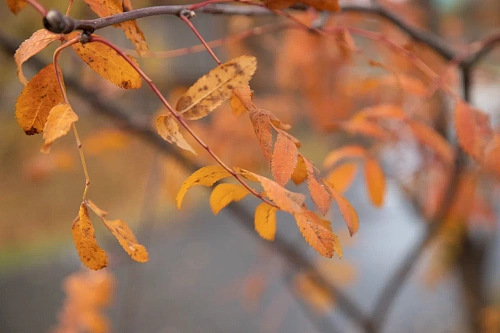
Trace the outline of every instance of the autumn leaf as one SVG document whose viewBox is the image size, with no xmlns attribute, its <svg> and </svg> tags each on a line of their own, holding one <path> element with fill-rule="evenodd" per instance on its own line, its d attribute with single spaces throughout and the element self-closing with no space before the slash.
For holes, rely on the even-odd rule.
<svg viewBox="0 0 500 333">
<path fill-rule="evenodd" d="M 129 11 L 133 9 L 130 1 L 122 2 L 119 0 L 107 0 L 103 1 L 97 0 L 84 0 L 91 9 L 93 11 L 100 17 L 106 17 L 124 12 L 124 10 Z M 131 20 L 115 25 L 122 29 L 127 37 L 134 45 L 138 53 L 141 55 L 146 54 L 149 48 L 146 43 L 145 36 L 138 26 L 135 20 Z"/>
<path fill-rule="evenodd" d="M 93 270 L 98 270 L 107 266 L 107 259 L 105 251 L 98 246 L 95 236 L 94 228 L 90 219 L 86 206 L 82 202 L 78 215 L 74 221 L 72 227 L 72 232 L 75 245 L 79 256 L 83 264 Z"/>
<path fill-rule="evenodd" d="M 326 182 L 327 182 L 337 191 L 341 193 L 345 192 L 350 185 L 351 185 L 355 178 L 358 167 L 357 163 L 351 162 L 346 162 L 337 167 L 330 172 L 326 178 Z"/>
<path fill-rule="evenodd" d="M 365 179 L 368 193 L 371 201 L 375 206 L 380 207 L 383 205 L 385 193 L 385 176 L 381 167 L 377 160 L 373 158 L 367 158 L 365 165 Z"/>
<path fill-rule="evenodd" d="M 295 144 L 287 137 L 280 130 L 277 137 L 272 157 L 271 170 L 274 178 L 279 185 L 285 186 L 288 181 L 291 177 L 297 163 L 299 153 L 297 148 Z"/>
<path fill-rule="evenodd" d="M 85 203 L 85 205 L 89 208 L 97 215 L 102 218 L 106 217 L 108 213 L 105 211 L 99 208 L 95 203 L 90 200 L 86 200 Z"/>
<path fill-rule="evenodd" d="M 24 75 L 22 68 L 23 63 L 27 61 L 30 58 L 38 53 L 54 41 L 60 39 L 60 35 L 52 33 L 45 29 L 41 29 L 33 33 L 31 37 L 23 42 L 16 51 L 14 57 L 17 67 L 17 73 L 20 81 L 25 85 L 28 83 L 28 79 Z M 23 0 L 21 3 L 26 4 Z"/>
<path fill-rule="evenodd" d="M 216 215 L 224 208 L 229 204 L 234 201 L 236 202 L 242 200 L 246 195 L 250 194 L 249 190 L 243 186 L 239 184 L 234 184 L 224 183 L 216 186 L 212 192 L 209 200 L 210 206 L 214 214 Z"/>
<path fill-rule="evenodd" d="M 352 236 L 358 231 L 359 227 L 359 219 L 356 210 L 352 206 L 348 200 L 344 198 L 341 194 L 334 189 L 330 187 L 330 192 L 332 196 L 337 203 L 347 225 L 350 235 Z"/>
<path fill-rule="evenodd" d="M 329 192 L 326 187 L 318 169 L 307 159 L 303 157 L 304 161 L 306 165 L 307 173 L 307 178 L 309 191 L 314 202 L 322 214 L 326 214 L 329 209 L 331 197 Z"/>
<path fill-rule="evenodd" d="M 122 247 L 133 260 L 143 263 L 149 261 L 149 256 L 147 251 L 144 246 L 139 244 L 135 236 L 132 231 L 124 221 L 120 219 L 114 220 L 108 220 L 101 218 L 108 229 L 115 237 L 119 243 Z"/>
<path fill-rule="evenodd" d="M 253 92 L 250 88 L 249 85 L 242 86 L 244 87 L 234 89 L 230 101 L 232 112 L 237 116 L 241 115 L 242 114 L 249 109 L 248 104 L 246 107 L 243 103 L 242 100 L 252 103 L 251 102 L 253 96 Z"/>
<path fill-rule="evenodd" d="M 348 133 L 361 135 L 381 140 L 389 139 L 390 134 L 379 125 L 378 123 L 370 121 L 364 120 L 359 120 L 353 119 L 355 120 L 345 122 L 339 126 Z"/>
<path fill-rule="evenodd" d="M 449 165 L 452 165 L 454 160 L 454 153 L 452 148 L 447 141 L 432 128 L 425 124 L 420 122 L 412 121 L 414 122 L 409 122 L 409 125 L 418 142 L 422 144 L 427 146 L 434 151 L 437 156 L 442 159 L 443 162 Z"/>
<path fill-rule="evenodd" d="M 55 72 L 54 64 L 50 64 L 45 67 L 32 78 L 24 88 L 17 100 L 16 107 L 16 115 L 17 121 L 27 135 L 31 135 L 43 132 L 48 116 L 52 108 L 63 101 L 63 95 L 59 86 Z"/>
<path fill-rule="evenodd" d="M 235 88 L 240 88 L 246 86 L 252 77 L 256 70 L 257 62 L 255 57 L 244 55 L 233 59 L 213 69 L 207 74 L 198 79 L 180 98 L 177 103 L 176 110 L 186 118 L 192 120 L 201 118 L 207 115 L 225 101 L 230 98 Z"/>
<path fill-rule="evenodd" d="M 216 182 L 224 178 L 230 177 L 232 175 L 222 167 L 217 165 L 212 166 L 206 166 L 198 170 L 192 174 L 185 180 L 176 196 L 176 200 L 177 208 L 180 209 L 182 204 L 183 199 L 188 189 L 195 185 L 212 186 Z"/>
<path fill-rule="evenodd" d="M 329 168 L 333 166 L 340 161 L 347 158 L 363 158 L 366 156 L 367 152 L 365 148 L 361 146 L 355 145 L 346 145 L 329 153 L 325 158 L 323 165 L 324 168 Z"/>
<path fill-rule="evenodd" d="M 43 138 L 45 142 L 41 149 L 41 152 L 46 154 L 50 152 L 50 148 L 55 140 L 67 134 L 71 128 L 72 124 L 78 120 L 78 117 L 69 104 L 65 103 L 62 103 L 55 106 L 50 112 L 48 116 L 45 124 Z"/>
<path fill-rule="evenodd" d="M 272 139 L 271 122 L 270 124 L 271 118 L 269 114 L 260 109 L 253 109 L 249 111 L 249 116 L 254 128 L 255 133 L 259 142 L 259 144 L 267 161 L 272 161 L 273 144 Z"/>
<path fill-rule="evenodd" d="M 294 170 L 291 176 L 292 181 L 297 185 L 301 184 L 303 182 L 307 179 L 307 167 L 305 163 L 304 159 L 299 153 L 298 158 L 298 160 Z"/>
<path fill-rule="evenodd" d="M 178 123 L 170 113 L 166 115 L 160 115 L 156 120 L 156 126 L 158 132 L 162 138 L 170 143 L 175 143 L 178 147 L 191 152 L 195 155 L 197 155 L 193 148 L 189 144 L 185 139 L 183 135 L 180 133 Z"/>
<path fill-rule="evenodd" d="M 266 203 L 262 203 L 257 206 L 255 213 L 255 219 L 254 221 L 255 229 L 260 236 L 264 239 L 269 240 L 274 240 L 277 228 L 276 223 L 276 214 L 277 208 L 270 205 Z"/>
<path fill-rule="evenodd" d="M 101 76 L 117 86 L 126 89 L 136 89 L 140 88 L 142 84 L 142 80 L 139 74 L 123 57 L 110 47 L 100 42 L 93 42 L 85 44 L 78 43 L 71 45 L 80 58 L 93 70 Z M 138 64 L 132 57 L 128 57 L 135 63 Z"/>
<path fill-rule="evenodd" d="M 6 0 L 8 6 L 11 12 L 16 15 L 27 5 L 27 2 L 23 0 Z"/>
<path fill-rule="evenodd" d="M 284 9 L 289 7 L 295 4 L 299 0 L 264 0 L 264 2 L 265 6 L 269 8 L 269 9 L 278 10 Z"/>
<path fill-rule="evenodd" d="M 308 244 L 320 254 L 325 257 L 331 258 L 336 252 L 340 259 L 342 256 L 342 250 L 337 236 L 332 232 L 330 222 L 320 218 L 311 211 L 306 210 L 302 212 L 294 214 L 298 227 L 302 235 Z"/>
</svg>

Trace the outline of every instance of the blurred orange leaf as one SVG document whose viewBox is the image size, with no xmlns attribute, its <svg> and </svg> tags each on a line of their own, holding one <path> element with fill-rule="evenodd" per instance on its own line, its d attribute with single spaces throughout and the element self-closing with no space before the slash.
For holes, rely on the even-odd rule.
<svg viewBox="0 0 500 333">
<path fill-rule="evenodd" d="M 235 184 L 223 183 L 225 184 L 220 184 L 215 187 L 212 192 L 209 200 L 212 211 L 216 215 L 225 207 L 229 204 L 234 201 L 239 201 L 243 199 L 246 195 L 250 194 L 249 190 L 243 186 L 239 184 Z"/>
<path fill-rule="evenodd" d="M 326 176 L 326 181 L 338 192 L 342 193 L 351 185 L 355 178 L 358 167 L 357 163 L 351 162 L 346 162 L 337 167 L 329 173 L 327 177 Z"/>
<path fill-rule="evenodd" d="M 279 185 L 284 186 L 288 181 L 292 175 L 296 166 L 299 152 L 295 144 L 289 139 L 280 131 L 277 137 L 272 158 L 271 170 L 274 178 Z"/>
<path fill-rule="evenodd" d="M 325 257 L 331 258 L 336 252 L 340 259 L 342 256 L 342 250 L 337 236 L 332 232 L 330 222 L 320 218 L 315 214 L 308 210 L 304 210 L 303 212 L 294 214 L 297 224 L 302 235 L 308 244 L 320 254 Z"/>
<path fill-rule="evenodd" d="M 365 148 L 361 146 L 357 145 L 347 145 L 330 152 L 325 158 L 323 164 L 324 168 L 328 168 L 333 166 L 337 163 L 343 159 L 350 158 L 364 158 L 367 153 Z"/>
<path fill-rule="evenodd" d="M 107 259 L 105 251 L 98 246 L 95 236 L 94 228 L 90 219 L 86 206 L 82 203 L 80 207 L 79 214 L 73 222 L 72 231 L 74 242 L 80 259 L 84 265 L 93 270 L 98 270 L 107 266 Z"/>
<path fill-rule="evenodd" d="M 157 117 L 156 122 L 157 130 L 162 138 L 170 143 L 175 143 L 178 147 L 183 149 L 189 151 L 195 155 L 197 155 L 193 148 L 189 144 L 185 139 L 183 135 L 180 133 L 178 123 L 170 113 L 166 115 L 161 115 Z"/>
<path fill-rule="evenodd" d="M 65 103 L 61 103 L 52 108 L 47 118 L 46 125 L 45 123 L 43 138 L 45 142 L 42 147 L 41 150 L 42 153 L 49 153 L 52 145 L 55 140 L 67 134 L 71 128 L 72 124 L 78 120 L 78 116 L 77 115 L 69 104 Z"/>
<path fill-rule="evenodd" d="M 184 182 L 179 190 L 177 194 L 176 199 L 177 208 L 180 209 L 182 204 L 183 199 L 188 189 L 195 185 L 212 186 L 216 182 L 224 178 L 232 176 L 229 172 L 222 167 L 218 165 L 213 165 L 211 166 L 206 166 L 198 170 L 189 176 Z"/>
<path fill-rule="evenodd" d="M 45 67 L 32 78 L 24 88 L 17 100 L 16 107 L 16 115 L 17 121 L 27 135 L 31 135 L 43 132 L 48 116 L 52 108 L 63 101 L 63 95 L 59 86 L 55 72 L 54 64 L 50 64 Z"/>
<path fill-rule="evenodd" d="M 33 33 L 31 37 L 23 42 L 16 51 L 14 57 L 17 67 L 17 73 L 20 80 L 25 86 L 28 82 L 27 78 L 24 75 L 22 68 L 23 63 L 33 56 L 38 53 L 54 41 L 60 39 L 60 35 L 52 33 L 45 29 L 40 29 Z M 23 1 L 18 1 L 24 5 L 27 3 Z"/>
<path fill-rule="evenodd" d="M 243 55 L 218 66 L 197 80 L 179 99 L 176 106 L 176 110 L 186 118 L 193 120 L 204 117 L 214 110 L 225 101 L 230 98 L 235 88 L 240 88 L 246 86 L 251 79 L 257 68 L 257 62 L 255 57 L 251 56 Z"/>
<path fill-rule="evenodd" d="M 420 143 L 427 146 L 433 150 L 437 156 L 441 158 L 443 162 L 449 165 L 452 165 L 454 160 L 454 153 L 452 148 L 447 141 L 432 128 L 425 124 L 420 122 L 413 121 L 408 123 L 413 133 L 417 139 Z"/>
<path fill-rule="evenodd" d="M 11 12 L 16 15 L 27 5 L 27 2 L 23 0 L 6 0 L 8 6 Z"/>
<path fill-rule="evenodd" d="M 262 203 L 257 206 L 255 213 L 255 219 L 254 223 L 255 225 L 255 229 L 259 235 L 263 238 L 267 240 L 274 240 L 277 227 L 276 224 L 276 214 L 277 208 L 270 205 L 266 203 Z"/>
<path fill-rule="evenodd" d="M 358 231 L 359 227 L 359 219 L 357 213 L 348 200 L 344 198 L 341 194 L 334 189 L 331 188 L 330 191 L 333 197 L 337 203 L 347 225 L 350 235 L 352 236 Z"/>
<path fill-rule="evenodd" d="M 142 84 L 142 80 L 139 74 L 123 57 L 110 47 L 100 42 L 92 42 L 85 44 L 77 43 L 72 45 L 72 47 L 80 58 L 93 70 L 101 76 L 117 86 L 126 89 L 136 89 L 140 88 Z M 129 58 L 137 65 L 137 62 L 131 56 Z"/>
<path fill-rule="evenodd" d="M 365 165 L 365 179 L 370 200 L 375 206 L 380 207 L 383 205 L 385 193 L 385 176 L 381 167 L 377 160 L 373 158 L 367 158 Z"/>
</svg>

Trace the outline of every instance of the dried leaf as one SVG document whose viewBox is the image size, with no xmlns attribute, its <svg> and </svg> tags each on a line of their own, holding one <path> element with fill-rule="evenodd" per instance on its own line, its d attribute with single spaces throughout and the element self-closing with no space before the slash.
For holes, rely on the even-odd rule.
<svg viewBox="0 0 500 333">
<path fill-rule="evenodd" d="M 55 140 L 67 134 L 71 128 L 72 124 L 78 120 L 78 117 L 69 104 L 65 103 L 61 103 L 52 108 L 48 116 L 45 124 L 43 138 L 45 142 L 41 149 L 41 152 L 46 154 L 50 152 L 50 148 Z"/>
<path fill-rule="evenodd" d="M 16 15 L 27 5 L 27 2 L 23 0 L 6 0 L 8 6 L 11 12 Z"/>
<path fill-rule="evenodd" d="M 328 154 L 325 158 L 323 165 L 324 168 L 330 168 L 343 159 L 350 158 L 364 158 L 367 153 L 365 148 L 361 146 L 355 145 L 347 145 L 333 151 Z"/>
<path fill-rule="evenodd" d="M 359 219 L 357 213 L 348 200 L 344 198 L 341 194 L 334 189 L 330 188 L 330 192 L 337 203 L 347 225 L 350 235 L 352 236 L 358 231 L 359 227 Z"/>
<path fill-rule="evenodd" d="M 32 78 L 25 87 L 17 100 L 16 107 L 16 117 L 19 124 L 28 136 L 39 133 L 43 131 L 48 116 L 52 108 L 63 101 L 63 95 L 59 86 L 55 72 L 54 64 L 50 64 L 45 67 Z"/>
<path fill-rule="evenodd" d="M 192 174 L 185 180 L 176 196 L 176 200 L 177 208 L 180 209 L 182 204 L 183 199 L 188 189 L 195 185 L 212 186 L 216 182 L 224 178 L 230 177 L 232 175 L 222 167 L 218 165 L 213 165 L 211 166 L 206 166 L 198 170 Z"/>
<path fill-rule="evenodd" d="M 271 118 L 269 113 L 263 112 L 266 110 L 258 109 L 250 109 L 249 112 L 250 119 L 253 125 L 254 129 L 256 135 L 266 160 L 271 161 L 272 159 L 273 144 L 272 140 L 271 123 L 270 125 Z"/>
<path fill-rule="evenodd" d="M 314 202 L 322 214 L 325 215 L 329 209 L 330 206 L 331 196 L 324 183 L 319 171 L 308 159 L 304 158 L 304 161 L 306 165 L 308 178 L 308 185 L 309 191 Z"/>
<path fill-rule="evenodd" d="M 365 179 L 369 196 L 371 201 L 375 206 L 380 207 L 383 205 L 385 193 L 385 176 L 381 167 L 377 160 L 372 158 L 368 158 L 365 163 Z"/>
<path fill-rule="evenodd" d="M 95 13 L 100 17 L 106 17 L 117 14 L 123 13 L 124 10 L 129 11 L 133 9 L 130 1 L 122 3 L 120 0 L 106 0 L 102 1 L 98 0 L 84 0 Z M 139 28 L 135 20 L 130 20 L 116 25 L 124 31 L 126 36 L 134 45 L 138 53 L 142 55 L 146 53 L 148 49 L 143 32 Z"/>
<path fill-rule="evenodd" d="M 23 63 L 27 61 L 30 58 L 38 53 L 54 41 L 60 39 L 60 35 L 52 33 L 45 29 L 41 29 L 33 33 L 31 37 L 23 42 L 16 51 L 14 57 L 17 67 L 17 73 L 20 80 L 25 86 L 28 82 L 28 79 L 24 75 L 22 68 Z M 21 3 L 26 4 L 23 0 Z"/>
<path fill-rule="evenodd" d="M 178 124 L 171 114 L 159 116 L 156 120 L 156 126 L 158 132 L 162 138 L 170 143 L 174 143 L 180 148 L 189 151 L 195 155 L 197 155 L 193 148 L 189 144 L 185 139 L 183 135 L 180 133 Z"/>
<path fill-rule="evenodd" d="M 427 146 L 435 152 L 435 154 L 441 158 L 443 162 L 449 165 L 452 165 L 454 160 L 454 153 L 452 148 L 447 141 L 432 128 L 423 123 L 418 122 L 410 122 L 409 125 L 413 133 L 417 139 L 420 143 Z"/>
<path fill-rule="evenodd" d="M 351 162 L 346 162 L 337 167 L 329 173 L 330 174 L 326 177 L 326 181 L 337 191 L 341 193 L 345 192 L 350 185 L 351 185 L 355 178 L 358 166 L 357 163 Z"/>
<path fill-rule="evenodd" d="M 256 70 L 257 62 L 255 57 L 245 55 L 233 59 L 213 69 L 207 74 L 203 76 L 184 93 L 180 98 L 176 106 L 176 110 L 186 118 L 192 120 L 201 118 L 207 115 L 225 101 L 230 98 L 234 89 L 246 86 L 252 77 Z"/>
<path fill-rule="evenodd" d="M 247 102 L 246 104 L 250 103 L 251 105 L 251 101 L 253 96 L 253 92 L 250 88 L 249 85 L 242 86 L 244 87 L 234 89 L 230 101 L 232 112 L 237 116 L 241 115 L 242 114 L 246 111 L 247 111 L 248 107 L 245 107 L 241 100 L 246 100 Z"/>
<path fill-rule="evenodd" d="M 105 251 L 98 246 L 95 236 L 94 228 L 90 219 L 87 209 L 82 202 L 78 215 L 74 221 L 72 227 L 72 232 L 75 245 L 80 259 L 84 265 L 94 270 L 98 270 L 107 266 L 107 259 Z"/>
<path fill-rule="evenodd" d="M 95 203 L 90 200 L 86 200 L 85 203 L 85 205 L 89 208 L 96 214 L 100 217 L 102 218 L 106 217 L 108 213 L 105 211 L 99 208 Z"/>
<path fill-rule="evenodd" d="M 320 218 L 311 211 L 306 210 L 301 213 L 294 214 L 297 224 L 302 235 L 308 244 L 320 254 L 325 257 L 330 258 L 336 253 L 341 259 L 342 251 L 337 236 L 332 232 L 330 222 Z"/>
<path fill-rule="evenodd" d="M 276 214 L 277 208 L 266 203 L 262 203 L 257 206 L 255 213 L 255 229 L 260 236 L 264 239 L 269 240 L 274 240 L 277 227 L 276 224 Z"/>
<path fill-rule="evenodd" d="M 307 167 L 301 154 L 298 155 L 298 160 L 294 170 L 291 176 L 293 182 L 297 185 L 301 184 L 303 182 L 307 179 Z"/>
<path fill-rule="evenodd" d="M 147 251 L 144 246 L 139 244 L 135 236 L 132 231 L 124 221 L 120 219 L 114 220 L 107 220 L 103 218 L 102 220 L 108 229 L 115 237 L 124 250 L 126 251 L 133 260 L 143 263 L 149 261 L 149 256 Z"/>
<path fill-rule="evenodd" d="M 234 201 L 239 201 L 243 199 L 246 195 L 250 194 L 249 190 L 243 186 L 239 184 L 235 184 L 223 183 L 225 184 L 220 184 L 215 187 L 211 194 L 209 202 L 210 202 L 210 206 L 214 214 L 216 215 L 224 208 L 229 204 Z"/>
<path fill-rule="evenodd" d="M 141 75 L 120 55 L 114 50 L 105 44 L 98 42 L 93 42 L 85 44 L 78 43 L 71 45 L 80 58 L 93 70 L 101 76 L 117 86 L 126 89 L 137 89 L 141 87 L 142 83 Z M 129 58 L 137 65 L 137 62 L 131 56 Z"/>
<path fill-rule="evenodd" d="M 272 158 L 271 170 L 274 178 L 279 185 L 284 186 L 288 181 L 291 177 L 294 171 L 298 158 L 298 150 L 295 144 L 289 139 L 280 131 L 277 137 Z"/>
</svg>

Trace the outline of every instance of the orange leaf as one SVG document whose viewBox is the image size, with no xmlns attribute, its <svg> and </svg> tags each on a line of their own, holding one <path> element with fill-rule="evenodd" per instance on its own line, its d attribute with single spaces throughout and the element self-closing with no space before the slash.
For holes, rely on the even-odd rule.
<svg viewBox="0 0 500 333">
<path fill-rule="evenodd" d="M 98 42 L 93 42 L 85 44 L 78 43 L 71 45 L 79 57 L 93 70 L 101 76 L 117 86 L 126 89 L 137 89 L 141 87 L 142 83 L 141 75 L 120 55 L 114 50 L 105 44 Z M 131 56 L 129 58 L 137 65 L 137 62 Z"/>
<path fill-rule="evenodd" d="M 342 124 L 341 128 L 345 131 L 352 134 L 357 134 L 382 140 L 390 138 L 390 134 L 385 130 L 377 123 L 370 121 L 355 121 L 349 121 Z"/>
<path fill-rule="evenodd" d="M 255 57 L 251 56 L 243 55 L 218 66 L 197 80 L 179 99 L 175 109 L 187 119 L 195 120 L 204 117 L 217 108 L 217 107 L 232 96 L 234 88 L 240 88 L 246 86 L 251 79 L 257 68 L 257 61 Z"/>
<path fill-rule="evenodd" d="M 379 118 L 385 119 L 389 118 L 396 119 L 405 119 L 407 118 L 406 114 L 401 106 L 397 105 L 389 104 L 382 104 L 372 107 L 368 107 L 361 110 L 355 115 L 353 119 L 360 122 L 365 121 L 363 120 L 367 118 L 376 119 L 381 119 Z"/>
<path fill-rule="evenodd" d="M 23 0 L 6 0 L 7 2 L 7 4 L 11 12 L 16 15 L 28 4 Z"/>
<path fill-rule="evenodd" d="M 212 186 L 216 182 L 224 178 L 230 177 L 232 175 L 222 167 L 217 165 L 203 167 L 192 174 L 185 180 L 176 196 L 176 203 L 179 210 L 182 204 L 183 199 L 188 189 L 195 185 Z"/>
<path fill-rule="evenodd" d="M 103 1 L 97 0 L 84 0 L 95 13 L 100 17 L 106 17 L 117 14 L 122 13 L 124 10 L 129 11 L 133 9 L 130 1 L 122 2 L 119 0 L 107 0 Z M 138 26 L 135 20 L 130 20 L 116 25 L 124 31 L 126 36 L 134 45 L 139 54 L 145 54 L 148 50 L 144 35 Z"/>
<path fill-rule="evenodd" d="M 322 219 L 312 212 L 307 210 L 306 210 L 301 213 L 294 214 L 297 224 L 302 235 L 308 244 L 320 254 L 325 257 L 331 258 L 336 252 L 340 259 L 342 256 L 342 250 L 337 236 L 332 232 L 330 222 Z"/>
<path fill-rule="evenodd" d="M 216 215 L 224 208 L 229 204 L 234 201 L 239 201 L 243 199 L 246 195 L 250 194 L 249 190 L 243 186 L 239 184 L 234 184 L 224 183 L 216 186 L 212 192 L 210 198 L 210 206 L 214 214 Z"/>
<path fill-rule="evenodd" d="M 191 152 L 195 155 L 197 155 L 193 148 L 189 144 L 185 139 L 183 135 L 180 133 L 178 124 L 171 114 L 161 115 L 156 119 L 156 124 L 158 132 L 162 138 L 170 143 L 175 143 L 178 147 Z"/>
<path fill-rule="evenodd" d="M 381 167 L 377 160 L 372 158 L 368 158 L 365 163 L 365 179 L 369 196 L 371 201 L 375 206 L 380 207 L 383 205 L 385 192 L 385 176 Z"/>
<path fill-rule="evenodd" d="M 90 219 L 87 209 L 82 202 L 78 215 L 74 221 L 72 227 L 72 232 L 75 245 L 80 259 L 84 265 L 94 270 L 98 270 L 107 266 L 107 260 L 105 251 L 98 246 L 95 236 L 94 228 Z"/>
<path fill-rule="evenodd" d="M 264 0 L 264 5 L 270 9 L 279 10 L 287 8 L 295 4 L 298 0 Z"/>
<path fill-rule="evenodd" d="M 16 107 L 16 115 L 17 121 L 27 135 L 31 135 L 39 133 L 43 131 L 48 116 L 52 108 L 63 101 L 63 95 L 59 86 L 55 72 L 55 68 L 53 64 L 49 64 L 39 72 L 30 80 L 21 93 L 17 100 Z"/>
<path fill-rule="evenodd" d="M 254 129 L 256 135 L 263 152 L 264 156 L 268 161 L 272 161 L 272 153 L 273 149 L 272 144 L 273 144 L 272 140 L 271 123 L 270 125 L 271 118 L 269 114 L 270 113 L 262 112 L 266 110 L 258 109 L 249 110 L 250 119 L 253 125 Z"/>
<path fill-rule="evenodd" d="M 41 153 L 49 153 L 52 145 L 55 140 L 67 134 L 71 128 L 72 124 L 78 120 L 78 117 L 69 104 L 65 103 L 61 103 L 52 108 L 48 116 L 45 124 L 43 138 L 45 142 L 41 149 Z"/>
<path fill-rule="evenodd" d="M 361 146 L 355 145 L 347 145 L 333 151 L 328 154 L 325 158 L 323 165 L 324 168 L 330 168 L 343 159 L 350 158 L 363 158 L 366 156 L 367 152 L 365 148 Z"/>
<path fill-rule="evenodd" d="M 302 0 L 300 1 L 318 10 L 325 11 L 339 12 L 341 9 L 340 4 L 339 6 L 338 0 Z"/>
<path fill-rule="evenodd" d="M 257 206 L 255 213 L 255 219 L 254 223 L 255 225 L 255 229 L 260 236 L 264 239 L 269 240 L 274 240 L 277 226 L 276 225 L 276 214 L 277 208 L 266 203 L 262 203 Z"/>
<path fill-rule="evenodd" d="M 308 159 L 304 158 L 304 161 L 306 165 L 308 178 L 308 185 L 309 191 L 314 202 L 322 214 L 326 214 L 329 209 L 330 205 L 331 197 L 329 191 L 327 190 L 319 171 Z"/>
<path fill-rule="evenodd" d="M 31 37 L 23 42 L 16 51 L 14 57 L 17 67 L 17 73 L 20 80 L 25 86 L 28 82 L 27 78 L 24 75 L 22 68 L 23 63 L 33 56 L 38 53 L 51 43 L 56 40 L 60 39 L 60 35 L 52 33 L 45 29 L 41 29 L 33 33 Z M 26 4 L 23 0 L 21 3 Z"/>
<path fill-rule="evenodd" d="M 233 89 L 233 94 L 231 97 L 230 101 L 232 112 L 237 116 L 242 114 L 250 108 L 247 106 L 252 104 L 253 91 L 250 89 L 249 84 L 240 88 Z M 243 100 L 247 102 L 244 105 L 242 101 Z"/>
<path fill-rule="evenodd" d="M 291 176 L 293 182 L 297 185 L 301 184 L 303 182 L 307 179 L 307 167 L 304 161 L 304 159 L 299 153 L 298 158 L 298 160 L 294 170 Z"/>
<path fill-rule="evenodd" d="M 326 180 L 335 190 L 341 193 L 345 192 L 354 180 L 356 175 L 357 169 L 358 168 L 357 163 L 347 162 L 337 167 L 333 170 L 330 173 L 327 177 Z"/>
<path fill-rule="evenodd" d="M 455 113 L 455 124 L 459 143 L 466 153 L 472 157 L 477 161 L 481 162 L 484 157 L 484 150 L 493 137 L 493 133 L 490 126 L 490 120 L 488 115 L 481 111 L 472 107 L 464 101 L 460 100 L 456 102 Z"/>
<path fill-rule="evenodd" d="M 435 152 L 435 154 L 441 158 L 443 162 L 450 165 L 453 164 L 454 159 L 454 155 L 453 150 L 446 140 L 440 135 L 432 128 L 423 123 L 418 122 L 409 122 L 409 125 L 413 133 L 417 139 L 420 143 L 427 146 Z"/>
<path fill-rule="evenodd" d="M 330 188 L 330 192 L 331 192 L 333 197 L 336 201 L 343 216 L 349 231 L 350 235 L 352 236 L 358 231 L 359 227 L 359 219 L 357 213 L 348 200 L 344 198 L 341 194 L 334 189 Z"/>
<path fill-rule="evenodd" d="M 295 144 L 289 139 L 280 131 L 277 137 L 272 158 L 271 170 L 274 178 L 279 185 L 284 186 L 288 181 L 293 173 L 294 170 L 297 163 L 298 155 L 298 150 Z"/>
<path fill-rule="evenodd" d="M 115 237 L 119 243 L 122 247 L 133 260 L 143 263 L 149 261 L 149 256 L 147 251 L 144 246 L 139 244 L 135 236 L 132 231 L 124 221 L 120 219 L 110 221 L 103 218 L 102 220 L 108 229 Z"/>
</svg>

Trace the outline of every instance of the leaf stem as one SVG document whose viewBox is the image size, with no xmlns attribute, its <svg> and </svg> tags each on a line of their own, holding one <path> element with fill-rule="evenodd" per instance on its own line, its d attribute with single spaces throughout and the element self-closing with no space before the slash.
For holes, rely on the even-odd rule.
<svg viewBox="0 0 500 333">
<path fill-rule="evenodd" d="M 90 38 L 90 42 L 101 42 L 114 50 L 127 61 L 148 84 L 163 104 L 176 119 L 197 142 L 198 144 L 202 146 L 215 161 L 227 171 L 242 185 L 253 195 L 268 204 L 279 209 L 278 206 L 264 197 L 254 189 L 248 185 L 244 178 L 231 168 L 224 163 L 212 150 L 191 128 L 181 116 L 170 104 L 165 98 L 150 78 L 139 68 L 137 64 L 130 59 L 125 53 L 112 43 L 105 39 L 91 34 Z"/>
<path fill-rule="evenodd" d="M 48 11 L 43 5 L 36 0 L 24 0 L 28 3 L 44 17 L 45 17 Z"/>
<path fill-rule="evenodd" d="M 189 18 L 181 13 L 179 16 L 181 20 L 185 22 L 190 28 L 194 33 L 203 45 L 213 58 L 218 64 L 219 65 L 221 65 L 221 62 L 207 43 L 194 26 L 190 21 Z"/>
</svg>

